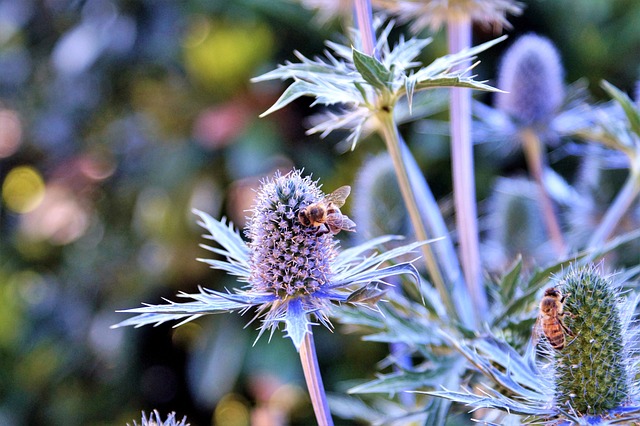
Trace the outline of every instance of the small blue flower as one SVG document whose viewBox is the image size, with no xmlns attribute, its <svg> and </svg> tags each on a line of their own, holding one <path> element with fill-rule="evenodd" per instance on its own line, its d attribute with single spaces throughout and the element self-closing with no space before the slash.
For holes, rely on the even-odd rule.
<svg viewBox="0 0 640 426">
<path fill-rule="evenodd" d="M 180 297 L 194 299 L 189 302 L 147 306 L 122 311 L 139 314 L 114 326 L 140 326 L 150 324 L 159 324 L 172 320 L 183 320 L 179 325 L 207 314 L 236 311 L 243 314 L 255 307 L 256 313 L 254 319 L 261 318 L 258 337 L 268 329 L 272 335 L 281 323 L 298 350 L 312 323 L 311 316 L 328 328 L 332 327 L 328 318 L 333 303 L 344 303 L 352 293 L 368 285 L 380 283 L 383 278 L 407 273 L 418 280 L 418 273 L 410 261 L 384 267 L 389 261 L 412 251 L 424 242 L 410 244 L 382 253 L 372 251 L 375 247 L 398 237 L 389 236 L 377 238 L 350 249 L 340 250 L 331 233 L 319 233 L 317 228 L 304 226 L 298 220 L 298 210 L 322 200 L 325 196 L 315 181 L 308 176 L 302 178 L 300 170 L 294 170 L 284 175 L 278 173 L 271 179 L 265 179 L 259 189 L 245 233 L 250 242 L 246 243 L 225 219 L 219 221 L 200 211 L 194 211 L 202 220 L 198 223 L 210 233 L 204 237 L 216 242 L 220 247 L 202 246 L 226 259 L 199 259 L 213 268 L 223 270 L 238 277 L 238 281 L 248 283 L 242 288 L 223 292 L 202 288 L 198 294 L 180 293 Z"/>
</svg>

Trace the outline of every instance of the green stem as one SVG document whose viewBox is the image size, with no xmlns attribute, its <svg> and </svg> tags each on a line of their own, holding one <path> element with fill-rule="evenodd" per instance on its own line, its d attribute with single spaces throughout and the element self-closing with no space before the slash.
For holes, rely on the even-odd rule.
<svg viewBox="0 0 640 426">
<path fill-rule="evenodd" d="M 483 286 L 479 248 L 479 243 L 473 155 L 473 147 L 471 139 L 471 93 L 469 89 L 459 88 L 452 88 L 450 99 L 451 157 L 452 161 L 453 188 L 456 223 L 459 243 L 460 259 L 468 291 L 471 296 L 476 318 L 481 319 L 486 316 L 488 309 L 487 297 Z M 471 17 L 465 17 L 453 17 L 448 20 L 448 35 L 449 53 L 457 53 L 471 46 Z M 461 69 L 467 67 L 470 61 L 460 65 Z"/>
<path fill-rule="evenodd" d="M 333 426 L 333 422 L 328 405 L 322 380 L 319 369 L 313 336 L 309 330 L 305 336 L 299 351 L 301 363 L 315 415 L 319 426 Z"/>
<path fill-rule="evenodd" d="M 402 195 L 418 240 L 423 241 L 428 240 L 432 238 L 427 233 L 421 218 L 420 211 L 415 198 L 404 163 L 402 152 L 400 147 L 398 130 L 393 119 L 393 115 L 392 111 L 380 110 L 377 115 L 380 124 L 379 128 L 393 162 L 394 167 Z M 438 291 L 443 303 L 450 314 L 456 315 L 457 313 L 452 302 L 441 272 L 430 245 L 425 243 L 421 247 L 427 270 L 435 287 Z"/>
<path fill-rule="evenodd" d="M 523 143 L 523 147 L 529 170 L 535 181 L 539 190 L 541 207 L 545 224 L 551 240 L 558 255 L 562 257 L 566 256 L 566 246 L 558 220 L 554 210 L 553 203 L 546 188 L 544 180 L 545 163 L 544 156 L 542 149 L 542 144 L 537 134 L 531 129 L 528 128 L 522 131 L 521 136 Z"/>
</svg>

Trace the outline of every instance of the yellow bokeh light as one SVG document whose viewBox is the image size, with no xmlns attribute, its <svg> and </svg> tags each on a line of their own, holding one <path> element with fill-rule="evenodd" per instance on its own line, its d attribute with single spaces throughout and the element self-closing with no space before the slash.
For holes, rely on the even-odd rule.
<svg viewBox="0 0 640 426">
<path fill-rule="evenodd" d="M 40 204 L 43 199 L 45 191 L 45 184 L 43 178 L 37 170 L 29 166 L 18 166 L 11 170 L 6 177 L 2 185 L 2 198 L 7 208 L 17 213 L 26 213 L 33 210 Z"/>
<path fill-rule="evenodd" d="M 237 395 L 232 394 L 228 394 L 221 399 L 216 408 L 214 414 L 214 425 L 239 426 L 249 426 L 250 422 L 250 416 L 249 409 L 245 402 L 240 399 Z"/>
</svg>

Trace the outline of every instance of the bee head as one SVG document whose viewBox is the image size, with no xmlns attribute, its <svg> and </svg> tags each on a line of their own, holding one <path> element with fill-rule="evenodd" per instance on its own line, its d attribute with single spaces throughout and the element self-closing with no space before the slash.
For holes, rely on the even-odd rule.
<svg viewBox="0 0 640 426">
<path fill-rule="evenodd" d="M 313 217 L 321 217 L 324 215 L 325 211 L 324 207 L 320 205 L 314 205 L 307 210 L 309 210 L 309 214 Z"/>
<path fill-rule="evenodd" d="M 546 297 L 560 298 L 561 296 L 561 292 L 554 287 L 553 287 L 546 289 L 544 295 Z"/>
</svg>

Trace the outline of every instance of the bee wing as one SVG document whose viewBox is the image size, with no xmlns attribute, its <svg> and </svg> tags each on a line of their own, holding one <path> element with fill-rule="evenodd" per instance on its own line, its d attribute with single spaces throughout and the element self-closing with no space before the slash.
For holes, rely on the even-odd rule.
<svg viewBox="0 0 640 426">
<path fill-rule="evenodd" d="M 355 230 L 356 224 L 349 218 L 345 215 L 343 215 L 342 218 L 342 224 L 341 229 L 348 231 L 354 232 Z"/>
<path fill-rule="evenodd" d="M 544 331 L 542 327 L 542 317 L 539 315 L 534 325 L 532 332 L 532 343 L 533 347 L 536 347 L 541 337 L 544 333 Z"/>
<path fill-rule="evenodd" d="M 335 206 L 339 208 L 343 206 L 345 202 L 351 191 L 351 187 L 347 185 L 338 188 L 334 191 L 325 197 L 325 201 L 332 202 Z"/>
</svg>

